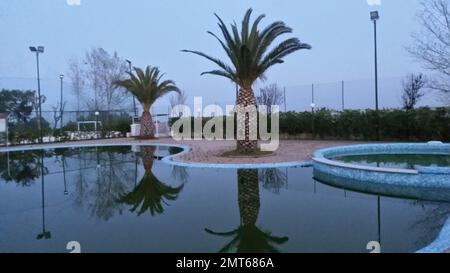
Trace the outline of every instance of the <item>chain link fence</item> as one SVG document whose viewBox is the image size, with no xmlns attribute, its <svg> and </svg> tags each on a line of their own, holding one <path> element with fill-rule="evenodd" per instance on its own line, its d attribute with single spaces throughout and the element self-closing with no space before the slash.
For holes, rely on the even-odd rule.
<svg viewBox="0 0 450 273">
<path fill-rule="evenodd" d="M 130 136 L 131 124 L 139 121 L 134 112 L 139 116 L 143 110 L 138 103 L 137 109 L 133 109 L 132 97 L 128 96 L 116 106 L 120 110 L 102 111 L 73 110 L 83 108 L 87 100 L 92 100 L 93 91 L 83 90 L 82 99 L 74 95 L 70 82 L 64 81 L 61 89 L 61 83 L 59 79 L 41 79 L 41 93 L 47 98 L 42 105 L 42 118 L 40 122 L 36 110 L 25 120 L 10 118 L 8 123 L 9 135 L 9 143 L 13 145 L 37 143 L 42 132 L 43 142 L 51 142 L 105 138 L 113 138 Z M 311 112 L 326 108 L 333 111 L 375 109 L 375 103 L 374 80 L 369 79 L 365 80 L 339 81 L 333 82 L 296 85 L 288 85 L 284 87 L 282 83 L 277 83 L 283 93 L 284 101 L 280 106 L 280 112 Z M 189 97 L 186 105 L 190 107 L 192 116 L 208 116 L 204 108 L 211 104 L 218 105 L 212 110 L 219 108 L 221 112 L 212 115 L 227 115 L 226 106 L 235 104 L 235 91 L 233 85 L 224 85 L 222 89 L 230 87 L 228 92 L 217 91 L 217 96 L 209 93 L 202 97 L 203 101 L 202 109 L 196 109 L 193 103 L 195 94 L 186 91 Z M 389 77 L 379 79 L 379 109 L 398 109 L 402 107 L 401 97 L 403 89 L 403 77 Z M 168 122 L 170 113 L 168 98 L 162 98 L 152 108 L 156 129 L 157 136 L 169 136 Z M 36 90 L 36 78 L 22 78 L 0 77 L 0 89 Z M 425 89 L 425 95 L 416 106 L 440 107 L 449 105 L 450 97 Z M 63 94 L 63 99 L 67 104 L 62 115 L 56 106 L 60 103 L 61 91 Z M 259 89 L 272 82 L 258 82 L 254 87 L 255 96 L 259 95 Z M 4 132 L 0 137 L 0 141 L 5 138 Z"/>
</svg>

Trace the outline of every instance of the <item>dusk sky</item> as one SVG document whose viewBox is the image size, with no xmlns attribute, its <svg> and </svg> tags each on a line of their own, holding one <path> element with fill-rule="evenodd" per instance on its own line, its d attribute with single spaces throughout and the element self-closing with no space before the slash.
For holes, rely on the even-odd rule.
<svg viewBox="0 0 450 273">
<path fill-rule="evenodd" d="M 68 5 L 67 0 L 2 0 L 0 4 L 0 27 L 2 35 L 2 49 L 0 53 L 0 77 L 18 77 L 35 78 L 35 59 L 27 47 L 31 45 L 45 45 L 45 52 L 41 58 L 41 76 L 45 79 L 57 79 L 59 74 L 67 72 L 67 63 L 70 58 L 83 55 L 91 47 L 102 47 L 111 52 L 116 51 L 122 58 L 132 60 L 135 66 L 155 65 L 162 70 L 192 97 L 196 95 L 203 95 L 208 100 L 232 101 L 234 97 L 233 86 L 227 79 L 211 76 L 200 76 L 201 72 L 215 68 L 213 64 L 197 56 L 180 52 L 181 49 L 194 49 L 225 59 L 221 47 L 206 31 L 219 32 L 213 12 L 218 13 L 225 22 L 240 22 L 246 9 L 253 7 L 255 16 L 262 13 L 267 15 L 261 26 L 280 19 L 295 30 L 292 35 L 313 46 L 312 50 L 303 50 L 288 56 L 284 64 L 276 66 L 267 73 L 268 82 L 275 82 L 283 86 L 293 86 L 314 83 L 324 83 L 345 80 L 369 80 L 373 78 L 373 25 L 369 17 L 369 12 L 378 8 L 381 18 L 378 25 L 379 37 L 379 78 L 400 77 L 409 72 L 421 71 L 420 64 L 413 61 L 404 48 L 411 44 L 410 34 L 419 28 L 415 16 L 420 7 L 419 0 L 382 0 L 380 6 L 369 6 L 366 0 L 320 0 L 316 1 L 234 0 L 222 1 L 200 0 L 191 1 L 179 0 L 81 0 L 79 5 Z"/>
</svg>

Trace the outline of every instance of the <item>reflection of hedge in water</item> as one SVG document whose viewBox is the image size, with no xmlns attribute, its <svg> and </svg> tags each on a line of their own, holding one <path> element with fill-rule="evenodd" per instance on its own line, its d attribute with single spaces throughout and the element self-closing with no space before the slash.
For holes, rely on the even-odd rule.
<svg viewBox="0 0 450 273">
<path fill-rule="evenodd" d="M 280 113 L 280 134 L 284 134 L 301 138 L 334 139 L 376 140 L 376 125 L 377 118 L 375 110 L 347 110 L 339 112 L 326 109 L 321 109 L 314 112 L 292 112 Z M 438 108 L 434 110 L 429 108 L 420 108 L 412 110 L 396 110 L 388 109 L 379 111 L 380 136 L 381 140 L 418 141 L 437 140 L 446 141 L 450 141 L 450 109 L 446 108 Z M 203 126 L 213 118 L 209 117 L 205 117 L 201 119 Z M 194 127 L 194 118 L 189 118 L 191 122 L 192 131 Z M 169 123 L 172 124 L 179 118 L 172 118 Z M 224 117 L 215 117 L 223 120 L 223 125 L 226 120 Z M 233 117 L 227 117 L 228 120 L 232 121 Z M 270 120 L 268 120 L 268 126 L 270 129 Z M 224 137 L 226 132 L 224 125 Z"/>
</svg>

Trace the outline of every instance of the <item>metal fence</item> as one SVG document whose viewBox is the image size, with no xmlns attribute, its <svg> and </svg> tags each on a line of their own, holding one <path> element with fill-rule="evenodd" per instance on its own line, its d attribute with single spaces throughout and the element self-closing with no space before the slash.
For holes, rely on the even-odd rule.
<svg viewBox="0 0 450 273">
<path fill-rule="evenodd" d="M 71 84 L 63 81 L 63 99 L 67 104 L 61 120 L 61 114 L 57 111 L 50 110 L 60 103 L 60 79 L 41 79 L 42 94 L 47 98 L 42 107 L 42 120 L 40 128 L 37 116 L 35 112 L 26 120 L 20 121 L 16 120 L 10 121 L 10 134 L 9 139 L 11 144 L 37 143 L 41 129 L 43 133 L 43 140 L 47 142 L 71 140 L 124 137 L 130 132 L 130 126 L 136 118 L 131 97 L 127 97 L 116 106 L 120 110 L 102 111 L 74 111 L 74 109 L 83 109 L 79 104 L 85 104 L 92 92 L 88 90 L 83 91 L 83 103 L 73 94 Z M 289 84 L 285 86 L 281 83 L 275 81 L 281 89 L 285 98 L 284 102 L 280 105 L 280 111 L 313 111 L 312 106 L 316 109 L 325 108 L 340 111 L 344 109 L 374 109 L 375 105 L 374 82 L 371 78 L 362 80 L 354 80 L 338 81 L 327 83 L 316 83 L 296 85 Z M 196 116 L 203 114 L 203 109 L 196 109 L 193 104 L 194 96 L 203 94 L 203 108 L 211 104 L 218 105 L 224 112 L 227 105 L 235 105 L 235 98 L 234 85 L 226 84 L 217 87 L 216 93 L 186 90 L 188 97 L 187 105 L 193 109 L 191 115 Z M 402 85 L 403 77 L 380 77 L 379 82 L 379 101 L 380 109 L 387 108 L 401 108 Z M 159 137 L 169 135 L 168 122 L 170 111 L 168 99 L 166 96 L 152 107 L 152 112 Z M 22 78 L 0 77 L 0 89 L 36 90 L 36 78 Z M 417 105 L 431 107 L 448 106 L 448 100 L 443 100 L 441 96 L 430 90 L 425 90 L 425 95 Z M 254 89 L 255 95 L 259 95 L 259 89 L 273 81 L 255 83 Z M 137 110 L 138 116 L 143 111 L 138 104 Z"/>
</svg>

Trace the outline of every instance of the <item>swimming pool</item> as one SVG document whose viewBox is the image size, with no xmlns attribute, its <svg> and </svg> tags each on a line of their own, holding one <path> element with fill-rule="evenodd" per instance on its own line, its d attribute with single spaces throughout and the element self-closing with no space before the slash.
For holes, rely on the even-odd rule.
<svg viewBox="0 0 450 273">
<path fill-rule="evenodd" d="M 450 204 L 445 202 L 429 202 L 357 192 L 321 183 L 313 179 L 313 167 L 265 169 L 230 169 L 193 168 L 167 164 L 160 159 L 179 152 L 180 148 L 164 146 L 129 146 L 123 145 L 61 148 L 0 153 L 0 252 L 68 252 L 65 245 L 70 241 L 78 241 L 83 252 L 333 252 L 370 252 L 366 248 L 369 241 L 380 241 L 383 252 L 413 252 L 426 246 L 436 238 L 450 214 Z"/>
</svg>

